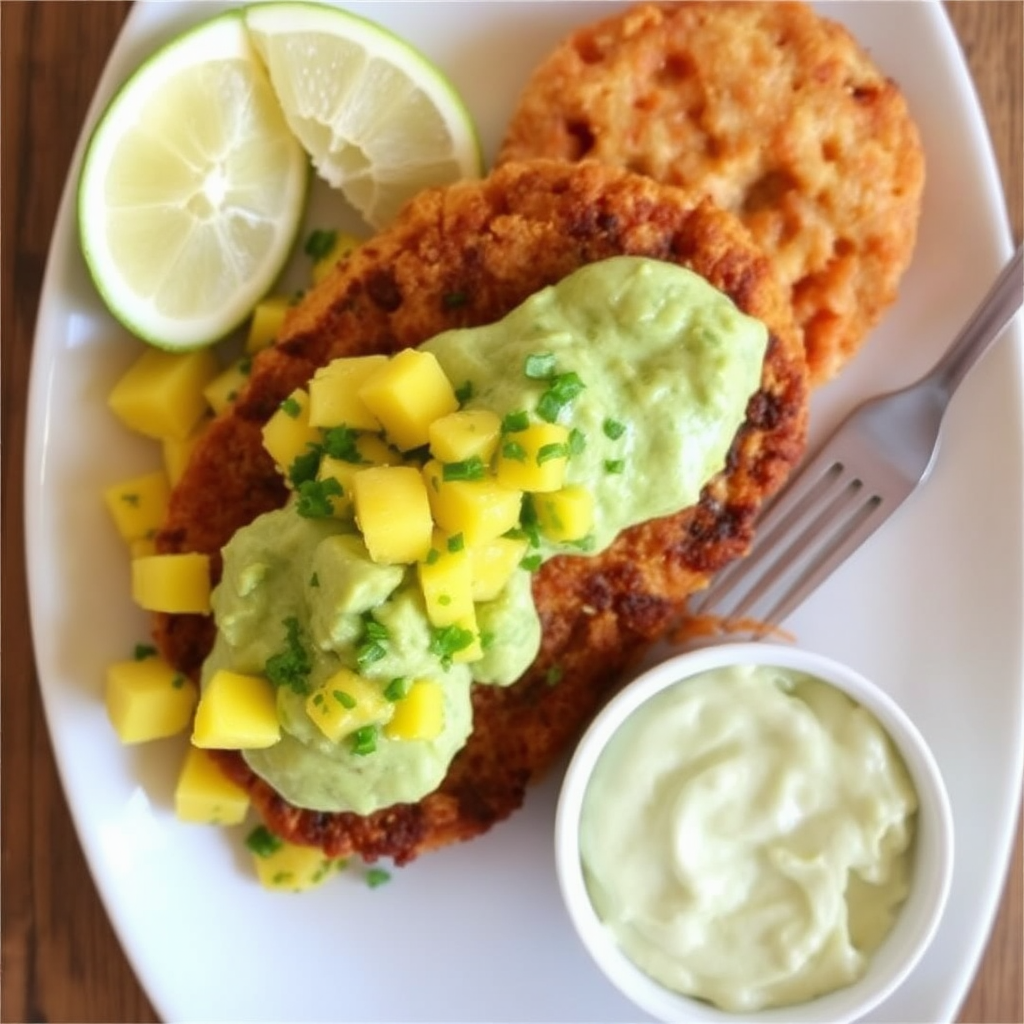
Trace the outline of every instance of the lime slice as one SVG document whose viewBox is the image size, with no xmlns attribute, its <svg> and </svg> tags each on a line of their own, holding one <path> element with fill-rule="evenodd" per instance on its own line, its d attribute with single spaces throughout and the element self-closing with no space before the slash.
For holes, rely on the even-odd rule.
<svg viewBox="0 0 1024 1024">
<path fill-rule="evenodd" d="M 133 74 L 107 107 L 88 144 L 78 189 L 78 221 L 82 250 L 94 282 L 114 316 L 146 342 L 180 351 L 212 343 L 241 323 L 273 283 L 287 259 L 300 225 L 309 176 L 307 156 L 288 128 L 261 61 L 251 45 L 242 16 L 237 12 L 206 21 L 162 48 Z"/>
<path fill-rule="evenodd" d="M 317 171 L 331 186 L 339 189 L 372 227 L 379 228 L 389 222 L 403 203 L 423 188 L 481 175 L 481 156 L 477 132 L 466 106 L 446 76 L 421 53 L 379 25 L 337 8 L 297 2 L 267 2 L 247 7 L 245 17 L 254 43 L 263 59 L 290 126 L 307 150 Z"/>
</svg>

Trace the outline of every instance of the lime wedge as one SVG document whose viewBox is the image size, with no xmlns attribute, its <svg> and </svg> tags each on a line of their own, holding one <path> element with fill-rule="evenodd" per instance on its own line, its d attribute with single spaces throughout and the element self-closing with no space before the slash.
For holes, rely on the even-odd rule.
<svg viewBox="0 0 1024 1024">
<path fill-rule="evenodd" d="M 209 20 L 175 39 L 144 63 L 121 88 L 103 114 L 87 146 L 78 188 L 78 223 L 82 250 L 95 284 L 114 316 L 141 338 L 165 349 L 184 350 L 212 343 L 241 323 L 279 275 L 299 230 L 309 178 L 307 157 L 288 127 L 259 57 L 254 51 L 240 12 Z"/>
<path fill-rule="evenodd" d="M 378 228 L 389 222 L 405 201 L 424 188 L 481 175 L 480 145 L 473 120 L 457 91 L 439 69 L 414 48 L 377 24 L 337 8 L 301 2 L 266 2 L 247 7 L 244 15 L 254 43 L 264 61 L 290 127 L 306 148 L 319 175 L 345 195 L 371 226 Z"/>
</svg>

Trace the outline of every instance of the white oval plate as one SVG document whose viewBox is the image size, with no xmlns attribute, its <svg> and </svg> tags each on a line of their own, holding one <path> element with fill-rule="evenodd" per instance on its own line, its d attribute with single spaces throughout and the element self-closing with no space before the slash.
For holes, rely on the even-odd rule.
<svg viewBox="0 0 1024 1024">
<path fill-rule="evenodd" d="M 26 457 L 27 551 L 34 641 L 46 712 L 60 772 L 85 854 L 124 948 L 158 1012 L 167 1020 L 622 1020 L 639 1015 L 601 977 L 575 939 L 556 889 L 551 843 L 556 777 L 534 790 L 522 811 L 478 841 L 424 857 L 372 892 L 355 873 L 304 897 L 259 890 L 241 842 L 244 832 L 185 826 L 174 819 L 170 798 L 184 739 L 129 750 L 118 745 L 101 703 L 104 668 L 147 636 L 146 620 L 128 598 L 128 561 L 99 498 L 102 486 L 159 464 L 153 444 L 127 435 L 104 408 L 108 388 L 141 349 L 110 320 L 89 281 L 77 244 L 73 203 L 81 139 L 54 233 L 37 326 Z M 803 645 L 842 660 L 883 684 L 906 708 L 933 747 L 951 792 L 959 852 L 951 899 L 936 943 L 910 978 L 874 1015 L 879 1021 L 944 1020 L 952 1017 L 972 977 L 995 911 L 1010 848 L 1022 769 L 1022 374 L 1020 328 L 1013 329 L 967 381 L 950 412 L 937 468 L 929 483 L 787 623 Z M 939 4 L 827 4 L 827 15 L 845 22 L 905 91 L 923 134 L 929 171 L 919 245 L 898 302 L 844 377 L 815 396 L 813 419 L 818 435 L 859 397 L 907 382 L 930 365 L 995 275 L 1011 249 L 998 178 L 968 71 Z M 528 70 L 572 27 L 608 13 L 603 4 L 546 2 L 531 4 L 352 4 L 411 40 L 446 69 L 477 116 L 490 157 Z M 86 133 L 118 83 L 155 46 L 217 5 L 141 3 L 135 8 L 110 58 L 87 119 Z M 320 224 L 345 217 L 313 204 Z"/>
</svg>

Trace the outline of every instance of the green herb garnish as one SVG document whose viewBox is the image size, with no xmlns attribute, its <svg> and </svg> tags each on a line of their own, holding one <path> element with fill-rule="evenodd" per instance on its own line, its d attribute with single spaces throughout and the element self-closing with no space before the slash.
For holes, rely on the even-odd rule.
<svg viewBox="0 0 1024 1024">
<path fill-rule="evenodd" d="M 324 452 L 332 458 L 351 463 L 360 464 L 365 461 L 357 447 L 359 432 L 353 428 L 342 426 L 328 428 L 324 433 L 323 448 Z"/>
<path fill-rule="evenodd" d="M 549 667 L 545 675 L 545 681 L 549 686 L 553 686 L 560 682 L 564 674 L 564 669 L 560 664 L 555 664 Z"/>
<path fill-rule="evenodd" d="M 440 559 L 440 553 L 436 548 L 431 548 L 428 553 L 425 559 L 425 563 L 428 565 L 433 565 Z"/>
<path fill-rule="evenodd" d="M 604 462 L 604 468 L 606 473 L 611 474 L 620 474 L 624 472 L 625 466 L 625 460 L 621 459 L 606 459 Z"/>
<path fill-rule="evenodd" d="M 453 655 L 469 647 L 474 642 L 474 633 L 470 630 L 453 624 L 442 627 L 432 627 L 428 651 L 440 658 L 443 667 L 448 668 L 452 663 Z"/>
<path fill-rule="evenodd" d="M 577 428 L 571 428 L 568 440 L 568 452 L 570 457 L 574 457 L 582 454 L 586 447 L 586 436 L 582 431 Z"/>
<path fill-rule="evenodd" d="M 455 390 L 455 396 L 460 405 L 463 405 L 473 397 L 474 391 L 474 386 L 472 380 L 466 380 L 462 385 Z"/>
<path fill-rule="evenodd" d="M 245 846 L 254 854 L 262 858 L 268 858 L 283 847 L 283 840 L 274 834 L 264 825 L 260 825 L 252 830 L 245 840 Z"/>
<path fill-rule="evenodd" d="M 450 553 L 460 552 L 465 548 L 464 535 L 460 532 L 449 537 L 447 541 L 447 548 Z"/>
<path fill-rule="evenodd" d="M 136 643 L 134 647 L 133 656 L 135 661 L 140 661 L 157 655 L 157 651 L 156 647 L 150 644 Z"/>
<path fill-rule="evenodd" d="M 528 378 L 536 380 L 544 380 L 552 378 L 555 373 L 556 359 L 552 352 L 547 353 L 531 354 L 524 360 L 524 375 Z"/>
<path fill-rule="evenodd" d="M 350 710 L 356 707 L 357 702 L 355 698 L 346 691 L 340 690 L 332 690 L 332 696 L 343 708 Z"/>
<path fill-rule="evenodd" d="M 388 701 L 395 702 L 405 697 L 408 693 L 410 685 L 407 677 L 396 677 L 389 682 L 383 691 L 384 696 Z"/>
<path fill-rule="evenodd" d="M 176 689 L 180 689 L 186 685 L 187 677 L 182 673 L 175 673 L 171 681 L 172 688 Z"/>
<path fill-rule="evenodd" d="M 570 450 L 568 443 L 549 443 L 541 446 L 537 452 L 536 461 L 538 465 L 542 465 L 548 461 L 558 458 L 567 458 Z"/>
<path fill-rule="evenodd" d="M 501 426 L 502 433 L 511 433 L 520 432 L 527 429 L 529 425 L 529 418 L 528 413 L 524 410 L 518 410 L 507 414 L 503 418 Z"/>
<path fill-rule="evenodd" d="M 390 873 L 384 869 L 375 867 L 367 868 L 366 875 L 366 879 L 367 885 L 371 888 L 376 888 L 390 881 L 391 877 Z"/>
<path fill-rule="evenodd" d="M 542 556 L 539 554 L 533 554 L 523 558 L 520 562 L 520 566 L 528 571 L 533 572 L 539 569 L 542 563 Z"/>
<path fill-rule="evenodd" d="M 286 633 L 285 648 L 267 659 L 264 668 L 265 674 L 272 684 L 279 687 L 286 686 L 297 693 L 302 694 L 307 690 L 308 676 L 312 667 L 309 654 L 304 645 L 300 626 L 297 617 L 291 616 L 283 620 Z"/>
<path fill-rule="evenodd" d="M 377 741 L 378 731 L 376 726 L 372 725 L 368 725 L 355 730 L 352 734 L 352 749 L 354 754 L 361 755 L 367 755 L 373 753 L 377 747 Z"/>
<path fill-rule="evenodd" d="M 617 440 L 622 437 L 626 430 L 626 425 L 619 421 L 610 418 L 606 418 L 603 423 L 603 431 L 606 437 L 612 440 Z"/>
<path fill-rule="evenodd" d="M 292 418 L 297 418 L 301 412 L 301 404 L 292 396 L 290 396 L 280 403 L 280 409 L 287 415 Z"/>
<path fill-rule="evenodd" d="M 585 385 L 576 372 L 570 371 L 553 377 L 548 388 L 539 398 L 536 408 L 537 414 L 544 420 L 548 422 L 555 422 L 562 410 L 569 404 L 585 389 Z"/>
<path fill-rule="evenodd" d="M 513 441 L 505 441 L 502 446 L 502 457 L 509 460 L 522 462 L 526 460 L 527 456 L 526 450 L 520 443 Z"/>
<path fill-rule="evenodd" d="M 366 613 L 363 617 L 363 633 L 362 638 L 355 651 L 356 660 L 359 667 L 363 669 L 385 657 L 387 653 L 386 645 L 390 639 L 390 634 L 386 626 L 374 619 L 370 613 Z"/>
<path fill-rule="evenodd" d="M 332 477 L 328 477 L 323 480 L 306 480 L 299 484 L 297 489 L 298 499 L 296 505 L 296 512 L 300 515 L 307 518 L 323 518 L 330 517 L 334 510 L 332 497 L 341 496 L 343 492 L 341 485 L 338 480 Z"/>
<path fill-rule="evenodd" d="M 482 460 L 479 456 L 473 456 L 468 459 L 456 462 L 444 463 L 442 470 L 442 479 L 447 482 L 452 481 L 474 481 L 483 479 L 486 474 L 486 467 Z"/>
<path fill-rule="evenodd" d="M 304 251 L 312 260 L 317 261 L 327 256 L 334 247 L 337 237 L 337 231 L 317 229 L 311 232 L 304 244 Z"/>
<path fill-rule="evenodd" d="M 318 588 L 320 585 L 319 577 L 317 572 L 313 572 L 310 578 L 309 583 L 310 588 Z"/>
<path fill-rule="evenodd" d="M 307 444 L 308 450 L 295 458 L 288 470 L 288 478 L 292 485 L 297 488 L 303 483 L 307 481 L 315 480 L 319 469 L 322 452 L 318 445 Z"/>
</svg>

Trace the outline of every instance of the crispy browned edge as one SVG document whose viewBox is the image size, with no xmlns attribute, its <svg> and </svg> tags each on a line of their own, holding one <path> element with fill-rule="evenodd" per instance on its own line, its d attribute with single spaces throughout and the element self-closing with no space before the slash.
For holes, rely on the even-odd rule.
<svg viewBox="0 0 1024 1024">
<path fill-rule="evenodd" d="M 765 259 L 732 216 L 649 179 L 607 167 L 540 161 L 505 165 L 485 180 L 428 191 L 412 202 L 392 226 L 357 250 L 293 311 L 276 346 L 256 359 L 249 385 L 235 406 L 216 420 L 201 439 L 171 500 L 168 520 L 158 539 L 159 551 L 205 551 L 219 570 L 219 549 L 237 528 L 284 501 L 287 493 L 260 443 L 261 425 L 292 389 L 306 382 L 316 368 L 335 356 L 394 351 L 420 342 L 443 329 L 495 321 L 532 293 L 587 263 L 618 254 L 642 255 L 691 267 L 768 325 L 770 339 L 761 388 L 752 398 L 723 472 L 706 486 L 697 507 L 628 530 L 598 557 L 556 557 L 536 575 L 534 589 L 543 629 L 542 651 L 524 678 L 509 688 L 474 686 L 474 731 L 439 789 L 414 804 L 402 804 L 365 816 L 300 810 L 287 804 L 232 751 L 217 755 L 228 774 L 247 787 L 268 825 L 285 839 L 320 846 L 330 855 L 392 856 L 400 864 L 427 850 L 479 834 L 520 806 L 526 786 L 556 760 L 615 687 L 619 671 L 678 616 L 688 593 L 705 584 L 710 573 L 745 551 L 759 506 L 780 484 L 803 450 L 806 416 L 806 368 L 790 313 Z M 215 632 L 209 617 L 158 614 L 154 630 L 162 653 L 177 667 L 196 677 Z"/>
<path fill-rule="evenodd" d="M 685 0 L 677 3 L 641 3 L 577 29 L 536 66 L 521 92 L 499 152 L 498 161 L 538 158 L 597 159 L 709 196 L 739 216 L 780 272 L 805 343 L 812 385 L 820 385 L 838 374 L 897 297 L 899 283 L 915 249 L 925 175 L 924 156 L 917 127 L 898 85 L 879 70 L 848 29 L 798 0 L 777 2 Z"/>
</svg>

